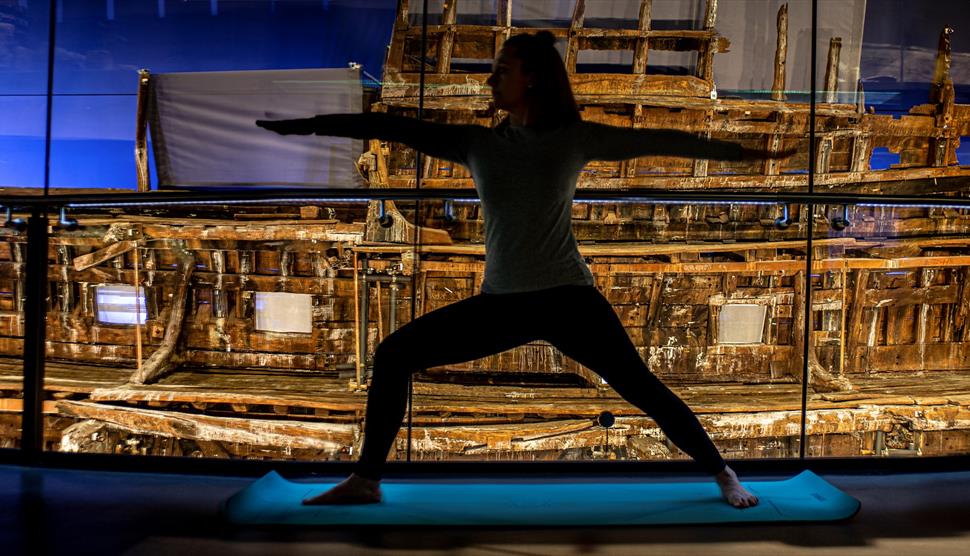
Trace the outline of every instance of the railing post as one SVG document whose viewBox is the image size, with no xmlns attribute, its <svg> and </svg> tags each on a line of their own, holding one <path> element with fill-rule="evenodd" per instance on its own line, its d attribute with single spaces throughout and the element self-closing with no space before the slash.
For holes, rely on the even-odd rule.
<svg viewBox="0 0 970 556">
<path fill-rule="evenodd" d="M 22 426 L 21 448 L 24 461 L 28 464 L 37 464 L 44 449 L 43 391 L 45 364 L 48 251 L 48 218 L 44 209 L 40 207 L 34 207 L 31 216 L 28 220 L 25 280 L 23 371 L 23 405 L 21 418 Z"/>
</svg>

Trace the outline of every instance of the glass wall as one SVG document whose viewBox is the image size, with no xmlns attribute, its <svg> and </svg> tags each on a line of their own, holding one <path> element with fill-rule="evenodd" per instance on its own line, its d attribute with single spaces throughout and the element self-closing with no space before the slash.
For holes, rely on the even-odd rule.
<svg viewBox="0 0 970 556">
<path fill-rule="evenodd" d="M 47 2 L 13 1 L 0 6 L 0 109 L 22 117 L 0 119 L 0 185 L 7 188 L 43 188 L 48 161 L 51 192 L 186 190 L 203 195 L 265 186 L 453 189 L 476 192 L 469 168 L 392 141 L 274 135 L 250 123 L 330 112 L 382 112 L 442 123 L 499 126 L 507 114 L 495 106 L 487 81 L 504 40 L 519 33 L 547 29 L 554 33 L 582 119 L 624 128 L 671 129 L 784 157 L 731 160 L 652 153 L 622 160 L 591 160 L 580 171 L 576 191 L 635 192 L 654 199 L 576 198 L 568 214 L 579 253 L 624 332 L 610 337 L 631 350 L 628 376 L 653 374 L 692 410 L 726 459 L 946 455 L 967 453 L 962 378 L 967 372 L 966 209 L 886 203 L 810 204 L 775 200 L 779 194 L 966 195 L 970 42 L 958 30 L 968 18 L 953 1 L 914 8 L 898 0 L 820 0 L 813 41 L 812 3 L 755 0 L 619 2 L 498 1 L 56 1 L 50 15 Z M 485 205 L 472 199 L 227 202 L 215 196 L 208 201 L 171 206 L 83 204 L 52 229 L 47 283 L 46 448 L 55 451 L 250 459 L 354 461 L 360 452 L 378 345 L 415 318 L 480 295 L 485 280 Z M 605 380 L 602 362 L 555 338 L 538 336 L 502 351 L 416 370 L 391 461 L 689 460 L 621 379 Z M 26 233 L 7 227 L 0 314 L 7 326 L 1 416 L 18 410 Z M 49 15 L 55 24 L 49 161 L 45 160 Z M 579 302 L 558 304 L 548 319 L 594 327 Z M 479 320 L 427 342 L 473 343 Z M 719 192 L 763 194 L 762 200 L 712 202 L 699 196 Z M 4 447 L 17 445 L 17 421 L 2 421 Z"/>
</svg>

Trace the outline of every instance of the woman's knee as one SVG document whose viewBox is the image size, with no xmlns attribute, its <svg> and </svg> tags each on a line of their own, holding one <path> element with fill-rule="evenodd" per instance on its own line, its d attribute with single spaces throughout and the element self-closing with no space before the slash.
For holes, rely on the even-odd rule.
<svg viewBox="0 0 970 556">
<path fill-rule="evenodd" d="M 400 337 L 397 337 L 392 334 L 379 343 L 374 354 L 374 369 L 375 373 L 379 371 L 384 372 L 388 369 L 403 369 L 412 370 L 414 366 L 413 350 L 409 348 L 406 342 L 402 342 Z"/>
</svg>

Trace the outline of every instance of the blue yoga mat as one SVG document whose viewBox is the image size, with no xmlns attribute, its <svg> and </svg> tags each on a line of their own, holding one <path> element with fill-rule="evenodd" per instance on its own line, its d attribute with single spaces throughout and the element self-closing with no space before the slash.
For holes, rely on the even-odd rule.
<svg viewBox="0 0 970 556">
<path fill-rule="evenodd" d="M 456 483 L 437 483 L 432 480 L 384 480 L 381 484 L 384 499 L 376 504 L 303 506 L 302 499 L 326 491 L 338 482 L 300 482 L 288 480 L 272 471 L 228 499 L 221 508 L 227 520 L 239 524 L 318 525 L 586 525 L 687 524 L 693 523 L 827 521 L 847 519 L 859 512 L 862 503 L 806 469 L 792 478 L 776 481 L 741 481 L 742 485 L 759 498 L 759 505 L 737 509 L 725 501 L 713 479 L 697 482 L 652 483 L 646 482 L 569 482 L 489 483 L 481 480 Z"/>
</svg>

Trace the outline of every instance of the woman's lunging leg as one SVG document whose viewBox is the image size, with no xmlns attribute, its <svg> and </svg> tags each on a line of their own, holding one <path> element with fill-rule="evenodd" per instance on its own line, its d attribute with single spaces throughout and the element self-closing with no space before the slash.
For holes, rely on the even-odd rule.
<svg viewBox="0 0 970 556">
<path fill-rule="evenodd" d="M 521 314 L 521 303 L 509 303 L 510 297 L 479 294 L 428 313 L 407 324 L 387 337 L 375 350 L 373 376 L 369 390 L 365 416 L 364 439 L 360 457 L 354 471 L 358 476 L 373 480 L 380 480 L 388 453 L 400 429 L 406 411 L 408 378 L 415 371 L 441 365 L 469 361 L 507 350 L 537 338 L 527 315 Z"/>
<path fill-rule="evenodd" d="M 655 376 L 643 362 L 609 302 L 592 286 L 569 291 L 568 299 L 554 300 L 547 309 L 557 317 L 550 321 L 557 324 L 545 337 L 565 354 L 603 377 L 618 394 L 653 418 L 672 441 L 714 476 L 724 498 L 731 505 L 740 508 L 758 505 L 758 498 L 741 485 L 736 474 L 726 463 L 690 408 Z"/>
<path fill-rule="evenodd" d="M 724 470 L 726 464 L 716 447 L 690 408 L 651 372 L 640 356 L 609 302 L 593 287 L 577 288 L 565 309 L 575 316 L 564 315 L 555 321 L 558 325 L 549 340 L 566 355 L 603 377 L 620 396 L 653 418 L 671 441 L 696 461 L 708 472 L 714 475 Z M 564 310 L 550 307 L 551 312 Z"/>
</svg>

